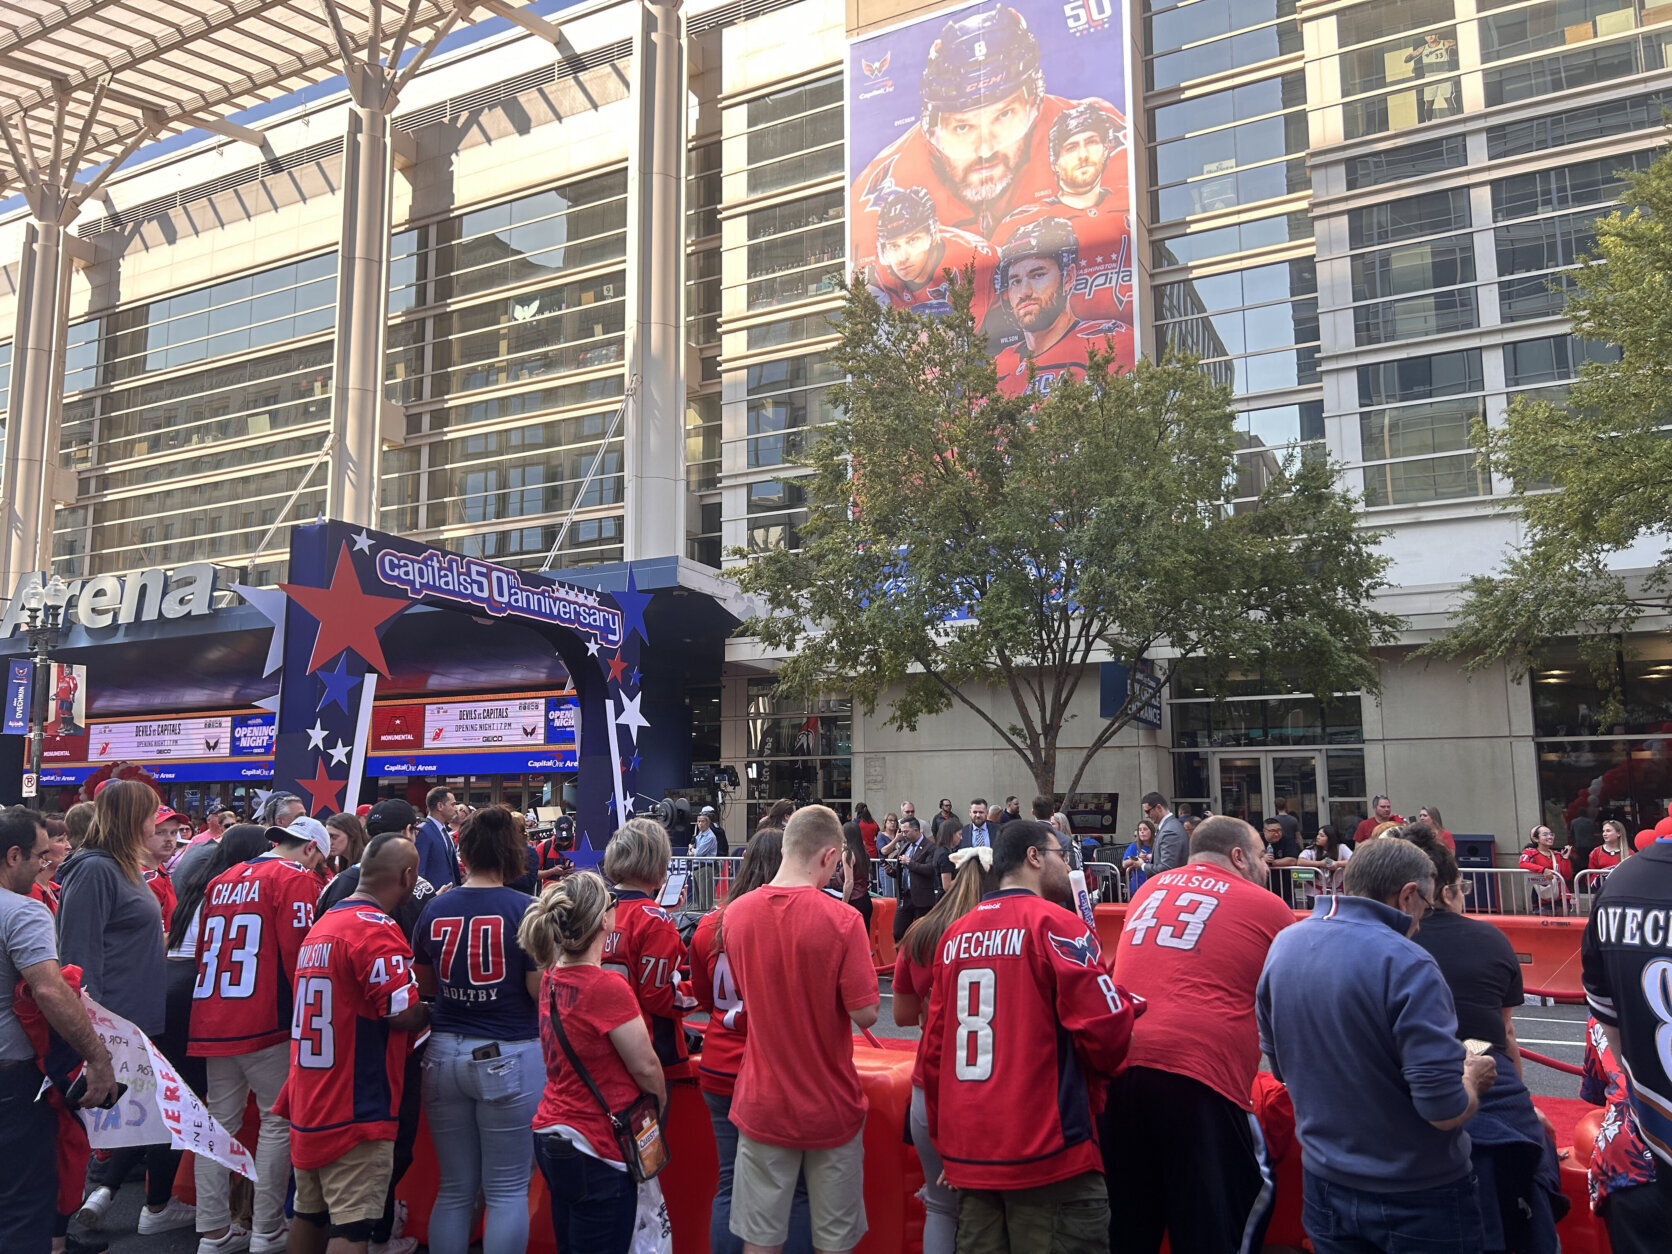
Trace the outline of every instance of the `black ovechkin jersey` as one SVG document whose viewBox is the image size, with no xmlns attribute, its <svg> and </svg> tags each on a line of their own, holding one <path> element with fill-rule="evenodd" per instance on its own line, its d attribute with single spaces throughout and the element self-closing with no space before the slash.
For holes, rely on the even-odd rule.
<svg viewBox="0 0 1672 1254">
<path fill-rule="evenodd" d="M 1661 1161 L 1672 1166 L 1672 841 L 1658 840 L 1611 871 L 1596 898 L 1582 941 L 1583 983 L 1589 1007 L 1599 1022 L 1620 1032 L 1621 1060 L 1629 1078 L 1632 1102 L 1644 1139 Z"/>
</svg>

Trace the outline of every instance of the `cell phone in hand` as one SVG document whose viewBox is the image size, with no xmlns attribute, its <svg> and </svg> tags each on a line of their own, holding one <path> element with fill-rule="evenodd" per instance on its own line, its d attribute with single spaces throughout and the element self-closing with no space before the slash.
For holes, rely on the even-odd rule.
<svg viewBox="0 0 1672 1254">
<path fill-rule="evenodd" d="M 660 905 L 665 908 L 673 907 L 677 904 L 683 894 L 689 877 L 687 873 L 677 872 L 669 875 L 658 900 Z"/>
<path fill-rule="evenodd" d="M 72 1110 L 80 1108 L 87 1089 L 86 1075 L 84 1071 L 73 1083 L 65 1095 L 65 1101 Z M 99 1104 L 98 1109 L 111 1109 L 117 1104 L 129 1088 L 125 1083 L 117 1082 L 111 1095 L 103 1102 Z"/>
</svg>

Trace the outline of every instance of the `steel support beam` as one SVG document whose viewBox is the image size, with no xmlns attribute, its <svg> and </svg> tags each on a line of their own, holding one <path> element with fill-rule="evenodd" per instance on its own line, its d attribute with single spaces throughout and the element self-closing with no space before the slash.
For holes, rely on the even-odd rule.
<svg viewBox="0 0 1672 1254">
<path fill-rule="evenodd" d="M 395 97 L 366 72 L 349 111 L 343 154 L 343 207 L 338 264 L 337 330 L 333 374 L 332 430 L 335 443 L 327 489 L 327 515 L 362 526 L 378 526 L 393 161 L 389 112 Z M 358 77 L 350 70 L 351 85 Z"/>
<path fill-rule="evenodd" d="M 687 124 L 686 69 L 680 0 L 646 0 L 640 6 L 634 45 L 632 97 L 637 102 L 637 118 L 629 155 L 627 371 L 639 382 L 638 400 L 628 411 L 624 445 L 626 482 L 625 555 L 628 561 L 684 555 L 686 541 L 687 493 L 685 466 L 684 196 Z"/>
<path fill-rule="evenodd" d="M 63 356 L 69 282 L 65 229 L 77 207 L 55 184 L 36 183 L 26 194 L 34 219 L 27 224 L 20 268 L 19 296 L 3 458 L 0 462 L 0 598 L 8 598 L 22 573 L 49 569 L 52 545 L 53 501 L 62 401 Z"/>
</svg>

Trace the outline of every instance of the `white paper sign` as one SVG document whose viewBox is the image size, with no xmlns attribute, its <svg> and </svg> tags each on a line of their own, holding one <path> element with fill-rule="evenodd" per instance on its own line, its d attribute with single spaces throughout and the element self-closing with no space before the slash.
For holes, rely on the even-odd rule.
<svg viewBox="0 0 1672 1254">
<path fill-rule="evenodd" d="M 113 1109 L 79 1109 L 93 1149 L 169 1143 L 175 1148 L 207 1156 L 253 1181 L 257 1178 L 251 1154 L 212 1117 L 197 1096 L 139 1028 L 83 996 L 92 1025 L 111 1053 L 115 1079 L 129 1087 Z"/>
</svg>

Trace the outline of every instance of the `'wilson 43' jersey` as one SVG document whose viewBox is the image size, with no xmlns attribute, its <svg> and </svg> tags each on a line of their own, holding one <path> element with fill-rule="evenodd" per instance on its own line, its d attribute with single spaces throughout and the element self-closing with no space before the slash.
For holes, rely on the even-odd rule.
<svg viewBox="0 0 1672 1254">
<path fill-rule="evenodd" d="M 1629 1078 L 1631 1105 L 1644 1140 L 1666 1169 L 1672 1166 L 1672 842 L 1660 839 L 1610 872 L 1595 901 L 1582 941 L 1582 979 L 1589 1007 L 1599 1023 L 1619 1030 L 1621 1061 Z"/>
<path fill-rule="evenodd" d="M 269 855 L 236 866 L 211 881 L 205 888 L 197 949 L 198 974 L 193 993 L 188 1054 L 197 1057 L 238 1056 L 283 1043 L 289 1035 L 297 951 L 312 924 L 319 887 L 318 878 L 295 862 Z"/>
<path fill-rule="evenodd" d="M 412 955 L 400 928 L 390 916 L 368 901 L 350 898 L 329 909 L 306 937 L 296 967 L 296 1001 L 291 1033 L 291 1069 L 275 1109 L 291 1121 L 291 1158 L 294 1166 L 313 1169 L 335 1161 L 361 1141 L 394 1139 L 412 1033 L 391 1028 L 387 1021 L 418 1002 L 418 989 L 412 973 Z"/>
</svg>

